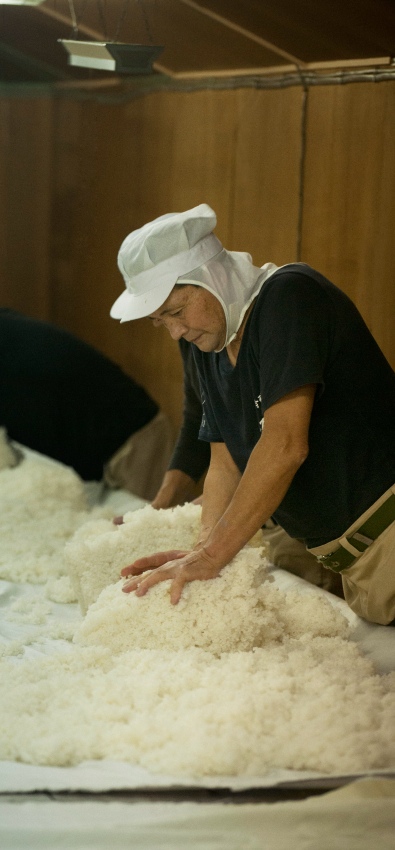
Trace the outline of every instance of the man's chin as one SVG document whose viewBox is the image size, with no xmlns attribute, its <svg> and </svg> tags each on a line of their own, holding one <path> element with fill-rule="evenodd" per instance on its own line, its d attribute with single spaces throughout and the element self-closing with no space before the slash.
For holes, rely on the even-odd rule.
<svg viewBox="0 0 395 850">
<path fill-rule="evenodd" d="M 215 350 L 215 344 L 212 340 L 207 338 L 206 335 L 203 335 L 197 339 L 193 344 L 201 351 L 205 353 L 211 352 Z"/>
</svg>

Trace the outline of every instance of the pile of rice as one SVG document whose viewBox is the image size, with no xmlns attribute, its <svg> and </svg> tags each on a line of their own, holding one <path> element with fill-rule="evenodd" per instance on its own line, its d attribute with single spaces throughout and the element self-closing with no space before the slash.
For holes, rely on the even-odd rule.
<svg viewBox="0 0 395 850">
<path fill-rule="evenodd" d="M 67 562 L 84 611 L 67 641 L 59 641 L 50 654 L 0 660 L 0 758 L 44 765 L 73 765 L 85 760 L 104 759 L 128 761 L 155 772 L 190 777 L 233 775 L 261 776 L 274 767 L 328 773 L 352 773 L 395 766 L 395 674 L 380 677 L 348 638 L 348 624 L 337 607 L 315 588 L 303 595 L 280 591 L 270 579 L 263 549 L 247 545 L 216 580 L 188 584 L 177 607 L 169 603 L 169 581 L 156 585 L 143 599 L 122 592 L 119 570 L 139 556 L 162 549 L 189 548 L 196 537 L 200 510 L 192 505 L 157 513 L 149 506 L 126 516 L 125 525 L 117 526 L 107 519 L 89 521 L 78 480 L 68 470 L 56 472 L 57 483 L 25 463 L 0 473 L 0 500 L 7 511 L 3 480 L 15 506 L 18 496 L 23 504 L 18 521 L 19 537 L 7 538 L 9 577 L 18 582 L 25 560 L 35 583 L 63 573 Z M 44 602 L 15 601 L 10 616 L 39 622 L 48 615 Z M 50 514 L 60 520 L 57 539 L 55 519 L 45 537 L 45 520 Z M 74 522 L 78 531 L 65 547 Z"/>
<path fill-rule="evenodd" d="M 103 589 L 119 579 L 121 569 L 139 558 L 156 551 L 165 551 L 175 548 L 186 550 L 192 548 L 198 536 L 201 509 L 198 505 L 188 504 L 171 510 L 156 511 L 149 505 L 137 511 L 127 512 L 122 525 L 115 525 L 112 521 L 101 519 L 85 523 L 68 544 L 65 551 L 67 566 L 82 612 L 85 613 L 91 604 L 96 600 Z"/>
<path fill-rule="evenodd" d="M 65 466 L 26 456 L 14 468 L 4 464 L 0 471 L 0 578 L 9 581 L 36 584 L 50 584 L 52 596 L 56 601 L 72 602 L 77 598 L 72 590 L 64 557 L 65 544 L 79 527 L 96 514 L 108 516 L 108 511 L 100 509 L 89 510 L 83 482 L 73 470 Z M 6 447 L 4 439 L 0 439 L 0 455 L 4 458 Z"/>
<path fill-rule="evenodd" d="M 191 582 L 184 589 L 180 602 L 175 606 L 170 603 L 170 580 L 156 584 L 144 598 L 122 593 L 122 581 L 103 590 L 98 599 L 89 609 L 74 637 L 75 643 L 108 647 L 112 653 L 122 653 L 132 648 L 151 649 L 163 649 L 173 652 L 195 646 L 218 655 L 225 652 L 248 651 L 282 639 L 286 635 L 298 636 L 304 634 L 347 635 L 348 625 L 342 614 L 337 611 L 322 597 L 310 596 L 306 599 L 295 593 L 287 596 L 267 580 L 267 562 L 262 558 L 262 550 L 246 546 L 215 580 Z"/>
<path fill-rule="evenodd" d="M 0 670 L 3 686 L 0 701 L 0 758 L 44 765 L 73 765 L 85 760 L 102 759 L 128 761 L 159 773 L 192 777 L 231 775 L 263 776 L 272 767 L 342 774 L 395 765 L 394 723 L 395 717 L 395 678 L 375 676 L 370 663 L 359 655 L 356 645 L 337 637 L 329 638 L 308 635 L 298 639 L 287 637 L 250 652 L 226 653 L 220 656 L 193 648 L 176 652 L 160 650 L 131 650 L 117 656 L 103 647 L 76 647 L 64 654 L 12 664 L 1 662 Z"/>
</svg>

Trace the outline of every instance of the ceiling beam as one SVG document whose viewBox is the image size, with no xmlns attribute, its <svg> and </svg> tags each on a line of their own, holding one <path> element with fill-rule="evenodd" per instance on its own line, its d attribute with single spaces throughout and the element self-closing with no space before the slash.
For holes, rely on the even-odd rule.
<svg viewBox="0 0 395 850">
<path fill-rule="evenodd" d="M 171 78 L 179 80 L 201 80 L 214 77 L 223 78 L 254 76 L 269 76 L 275 74 L 282 74 L 298 71 L 317 71 L 342 67 L 367 67 L 388 65 L 392 62 L 390 57 L 386 57 L 326 61 L 306 63 L 249 30 L 200 4 L 197 0 L 176 0 L 177 3 L 183 5 L 246 38 L 269 50 L 280 59 L 279 64 L 274 66 L 262 66 L 215 69 L 207 69 L 175 71 L 168 67 L 161 59 L 153 64 L 154 70 Z M 62 13 L 45 5 L 34 7 L 36 11 L 72 28 L 73 24 L 71 15 Z M 97 41 L 106 41 L 104 33 L 85 24 L 79 23 L 77 38 L 82 36 Z M 100 86 L 100 80 L 90 82 L 90 86 Z M 82 84 L 81 80 L 72 82 L 76 87 Z M 116 82 L 108 82 L 108 86 L 119 84 L 119 78 Z M 283 62 L 285 57 L 287 64 Z"/>
<path fill-rule="evenodd" d="M 354 68 L 373 67 L 390 65 L 392 61 L 391 57 L 387 56 L 382 57 L 369 57 L 341 60 L 331 60 L 319 62 L 311 62 L 306 65 L 307 70 L 313 70 L 343 68 Z"/>
<path fill-rule="evenodd" d="M 297 57 L 283 50 L 274 44 L 264 39 L 255 33 L 235 23 L 231 20 L 223 16 L 204 6 L 202 6 L 195 0 L 176 0 L 181 3 L 191 8 L 197 12 L 208 17 L 226 27 L 270 50 L 274 53 L 278 55 L 301 68 L 305 67 L 305 63 Z"/>
</svg>

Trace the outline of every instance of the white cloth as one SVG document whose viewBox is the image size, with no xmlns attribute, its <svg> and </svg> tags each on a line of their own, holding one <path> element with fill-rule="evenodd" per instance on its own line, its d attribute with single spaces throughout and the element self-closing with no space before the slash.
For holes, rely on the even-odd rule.
<svg viewBox="0 0 395 850">
<path fill-rule="evenodd" d="M 58 847 L 64 850 L 106 850 L 110 845 L 122 850 L 133 848 L 141 850 L 183 850 L 186 846 L 192 850 L 239 850 L 247 847 L 251 850 L 316 850 L 319 846 L 326 850 L 370 850 L 373 846 L 385 850 L 393 850 L 395 781 L 379 779 L 357 781 L 341 789 L 303 800 L 270 803 L 210 802 L 110 801 L 72 801 L 34 800 L 26 802 L 7 802 L 0 805 L 2 850 L 53 850 Z"/>
<path fill-rule="evenodd" d="M 177 284 L 187 284 L 200 286 L 211 292 L 220 302 L 226 318 L 226 337 L 222 348 L 216 351 L 222 351 L 234 338 L 252 301 L 256 298 L 265 282 L 279 267 L 272 263 L 266 263 L 260 268 L 253 265 L 251 256 L 247 253 L 227 251 L 223 249 L 219 253 L 195 270 L 178 278 Z"/>
</svg>

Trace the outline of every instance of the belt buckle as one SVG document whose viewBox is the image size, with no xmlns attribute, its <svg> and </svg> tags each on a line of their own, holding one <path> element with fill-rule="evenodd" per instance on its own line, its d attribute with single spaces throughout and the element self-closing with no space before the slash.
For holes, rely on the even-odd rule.
<svg viewBox="0 0 395 850">
<path fill-rule="evenodd" d="M 318 561 L 322 562 L 325 567 L 336 567 L 340 566 L 340 562 L 338 561 L 331 561 L 332 557 L 336 554 L 336 550 L 333 552 L 329 553 L 326 555 L 320 555 L 316 556 Z M 324 562 L 329 562 L 327 563 Z"/>
</svg>

